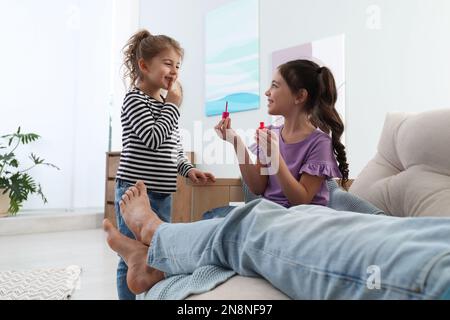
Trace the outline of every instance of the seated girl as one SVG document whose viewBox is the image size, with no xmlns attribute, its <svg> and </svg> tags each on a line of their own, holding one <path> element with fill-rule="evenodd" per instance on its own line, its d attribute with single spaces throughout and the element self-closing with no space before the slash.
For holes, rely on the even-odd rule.
<svg viewBox="0 0 450 320">
<path fill-rule="evenodd" d="M 310 60 L 294 60 L 281 65 L 275 73 L 270 87 L 265 93 L 268 98 L 268 114 L 283 116 L 284 125 L 257 130 L 256 137 L 257 143 L 250 147 L 251 152 L 258 154 L 256 164 L 252 163 L 244 142 L 231 127 L 231 118 L 222 119 L 215 128 L 219 137 L 233 145 L 237 156 L 242 177 L 251 192 L 288 208 L 292 206 L 303 204 L 328 205 L 329 193 L 325 179 L 340 177 L 343 186 L 348 179 L 348 167 L 344 145 L 340 141 L 345 127 L 335 107 L 337 92 L 334 78 L 328 67 L 320 67 Z M 235 207 L 221 207 L 205 213 L 204 218 L 224 216 Z"/>
</svg>

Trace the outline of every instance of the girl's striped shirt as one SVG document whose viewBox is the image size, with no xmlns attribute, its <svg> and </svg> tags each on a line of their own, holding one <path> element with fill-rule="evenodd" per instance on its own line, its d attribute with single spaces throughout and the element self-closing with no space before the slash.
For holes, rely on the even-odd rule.
<svg viewBox="0 0 450 320">
<path fill-rule="evenodd" d="M 164 103 L 156 100 L 135 87 L 126 94 L 121 112 L 122 134 L 122 150 L 116 178 L 132 183 L 142 179 L 150 191 L 165 193 L 172 193 L 176 191 L 177 179 L 177 173 L 186 177 L 188 172 L 193 166 L 186 157 L 181 145 L 178 121 L 180 114 L 178 107 L 171 103 Z"/>
</svg>

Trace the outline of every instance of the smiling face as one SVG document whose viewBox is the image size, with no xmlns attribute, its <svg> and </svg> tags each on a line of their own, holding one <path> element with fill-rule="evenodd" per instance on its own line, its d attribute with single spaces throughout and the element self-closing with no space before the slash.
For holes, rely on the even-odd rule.
<svg viewBox="0 0 450 320">
<path fill-rule="evenodd" d="M 278 70 L 274 74 L 272 82 L 270 88 L 264 93 L 268 98 L 268 113 L 271 115 L 285 115 L 291 111 L 296 104 L 296 98 L 283 78 Z"/>
<path fill-rule="evenodd" d="M 180 66 L 181 64 L 181 55 L 174 49 L 170 48 L 163 51 L 148 62 L 140 61 L 139 66 L 145 82 L 147 82 L 149 86 L 156 88 L 163 89 L 168 89 L 170 81 L 174 81 L 177 80 Z"/>
</svg>

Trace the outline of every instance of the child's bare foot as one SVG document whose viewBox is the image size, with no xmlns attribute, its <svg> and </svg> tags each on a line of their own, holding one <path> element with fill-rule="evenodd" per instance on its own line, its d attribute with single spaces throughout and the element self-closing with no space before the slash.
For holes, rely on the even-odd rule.
<svg viewBox="0 0 450 320">
<path fill-rule="evenodd" d="M 137 240 L 148 246 L 149 246 L 154 233 L 158 227 L 162 222 L 152 209 L 150 203 L 147 193 L 145 184 L 141 181 L 138 181 L 135 186 L 129 188 L 123 196 L 120 202 L 120 210 L 125 222 L 134 235 Z"/>
<path fill-rule="evenodd" d="M 103 222 L 103 227 L 107 235 L 107 242 L 109 246 L 123 258 L 128 267 L 127 276 L 127 283 L 130 290 L 135 294 L 139 294 L 149 290 L 152 286 L 164 278 L 163 272 L 152 268 L 147 265 L 147 259 L 148 247 L 138 241 L 129 238 L 123 235 L 113 226 L 109 220 L 105 219 Z"/>
</svg>

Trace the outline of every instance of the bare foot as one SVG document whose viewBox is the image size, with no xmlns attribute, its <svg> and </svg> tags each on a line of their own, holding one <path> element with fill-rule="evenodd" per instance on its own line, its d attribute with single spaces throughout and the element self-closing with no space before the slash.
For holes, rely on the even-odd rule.
<svg viewBox="0 0 450 320">
<path fill-rule="evenodd" d="M 158 227 L 162 222 L 153 210 L 152 210 L 145 185 L 142 181 L 138 181 L 135 186 L 129 188 L 123 196 L 120 202 L 120 210 L 125 222 L 134 235 L 137 240 L 148 246 L 149 246 L 154 233 Z"/>
<path fill-rule="evenodd" d="M 107 242 L 111 249 L 118 253 L 124 260 L 128 267 L 127 276 L 127 284 L 130 290 L 136 295 L 147 291 L 164 278 L 163 272 L 152 268 L 147 265 L 147 259 L 148 247 L 138 241 L 129 238 L 123 235 L 113 226 L 109 220 L 105 219 L 103 222 L 103 227 L 107 235 Z"/>
</svg>

